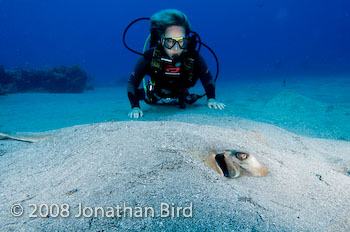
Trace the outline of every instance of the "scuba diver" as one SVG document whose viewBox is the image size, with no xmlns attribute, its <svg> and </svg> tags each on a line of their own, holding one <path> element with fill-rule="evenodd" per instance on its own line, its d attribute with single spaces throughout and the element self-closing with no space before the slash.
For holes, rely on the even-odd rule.
<svg viewBox="0 0 350 232">
<path fill-rule="evenodd" d="M 172 9 L 167 9 L 154 14 L 150 19 L 150 26 L 151 34 L 150 49 L 146 51 L 142 54 L 134 51 L 127 46 L 125 42 L 125 34 L 127 30 L 131 25 L 125 30 L 123 41 L 125 46 L 130 50 L 138 54 L 142 55 L 137 62 L 131 75 L 128 81 L 127 90 L 128 96 L 132 109 L 128 114 L 130 118 L 138 118 L 143 116 L 143 112 L 140 107 L 139 101 L 143 100 L 148 104 L 156 105 L 167 104 L 173 104 L 177 105 L 182 109 L 186 107 L 186 104 L 192 104 L 200 98 L 207 95 L 207 107 L 222 110 L 227 106 L 215 100 L 215 82 L 203 58 L 196 49 L 198 34 L 190 30 L 190 23 L 185 14 L 180 11 Z M 205 90 L 205 94 L 201 95 L 193 94 L 189 94 L 189 89 L 195 85 L 199 78 Z M 145 75 L 151 76 L 147 86 L 144 81 L 144 88 L 138 88 Z M 190 36 L 190 33 L 195 33 L 195 35 Z M 199 46 L 203 44 L 199 40 Z"/>
</svg>

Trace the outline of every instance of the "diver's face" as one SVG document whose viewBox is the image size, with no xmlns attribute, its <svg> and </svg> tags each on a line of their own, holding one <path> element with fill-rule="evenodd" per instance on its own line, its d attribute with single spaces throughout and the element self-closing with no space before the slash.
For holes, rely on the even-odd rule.
<svg viewBox="0 0 350 232">
<path fill-rule="evenodd" d="M 166 29 L 164 34 L 164 38 L 177 38 L 181 37 L 185 38 L 186 34 L 185 33 L 185 28 L 181 26 L 177 26 L 173 25 L 175 26 L 171 26 Z M 164 49 L 167 55 L 172 59 L 178 56 L 180 56 L 183 51 L 182 47 L 181 49 L 178 43 L 177 43 L 170 49 L 164 46 Z"/>
</svg>

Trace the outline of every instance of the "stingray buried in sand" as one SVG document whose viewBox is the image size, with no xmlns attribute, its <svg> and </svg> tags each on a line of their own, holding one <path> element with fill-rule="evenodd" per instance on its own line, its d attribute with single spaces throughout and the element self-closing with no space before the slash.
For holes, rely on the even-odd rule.
<svg viewBox="0 0 350 232">
<path fill-rule="evenodd" d="M 213 151 L 211 155 L 210 155 L 205 159 L 205 163 L 211 168 L 215 170 L 220 174 L 226 177 L 231 178 L 236 178 L 244 174 L 247 174 L 253 176 L 266 176 L 268 173 L 268 169 L 252 155 L 248 153 L 232 150 L 228 150 L 221 152 L 217 152 Z"/>
</svg>

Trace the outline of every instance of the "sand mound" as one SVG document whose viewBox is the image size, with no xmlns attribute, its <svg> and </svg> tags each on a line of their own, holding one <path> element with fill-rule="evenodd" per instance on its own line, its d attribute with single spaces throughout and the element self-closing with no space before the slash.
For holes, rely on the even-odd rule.
<svg viewBox="0 0 350 232">
<path fill-rule="evenodd" d="M 309 111 L 313 112 L 315 111 L 319 112 L 320 111 L 324 112 L 327 108 L 327 106 L 326 106 L 321 103 L 301 95 L 293 91 L 289 90 L 285 90 L 283 91 L 282 91 L 273 98 L 266 103 L 266 106 L 270 108 L 274 108 L 277 110 L 281 111 L 281 110 L 285 111 L 285 110 L 293 112 L 302 112 Z"/>
<path fill-rule="evenodd" d="M 349 166 L 350 156 L 343 151 L 350 151 L 350 144 L 346 142 L 302 137 L 270 125 L 232 118 L 225 123 L 236 124 L 230 129 L 217 126 L 200 125 L 181 122 L 122 122 L 95 124 L 72 127 L 50 132 L 51 138 L 31 145 L 14 141 L 5 141 L 5 146 L 13 147 L 0 157 L 0 185 L 1 189 L 0 208 L 0 231 L 38 231 L 42 229 L 48 230 L 120 231 L 158 231 L 162 230 L 179 231 L 222 231 L 227 230 L 252 231 L 350 231 L 349 220 L 350 198 L 347 192 L 350 186 Z M 232 180 L 219 176 L 215 171 L 204 165 L 203 159 L 210 153 L 210 149 L 240 149 L 252 153 L 269 168 L 269 175 L 265 177 L 252 177 L 246 176 Z M 38 209 L 34 214 L 38 218 L 28 218 L 33 209 L 30 204 L 44 204 L 50 205 L 70 204 L 70 217 L 40 217 Z M 84 217 L 76 218 L 80 203 L 85 207 L 111 207 L 122 206 L 121 217 Z M 161 203 L 176 207 L 192 207 L 192 217 L 188 218 L 183 214 L 165 217 L 160 216 Z M 124 203 L 135 211 L 136 207 L 153 207 L 156 216 L 131 217 L 124 207 Z M 14 203 L 20 203 L 25 209 L 22 217 L 12 217 L 9 210 Z"/>
</svg>

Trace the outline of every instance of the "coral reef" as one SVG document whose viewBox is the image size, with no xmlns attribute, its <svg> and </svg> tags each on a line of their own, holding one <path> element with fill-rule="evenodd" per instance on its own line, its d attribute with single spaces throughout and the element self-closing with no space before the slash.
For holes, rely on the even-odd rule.
<svg viewBox="0 0 350 232">
<path fill-rule="evenodd" d="M 62 93 L 80 93 L 87 89 L 91 88 L 88 83 L 88 75 L 77 65 L 70 66 L 72 67 L 61 66 L 50 69 L 36 70 L 27 70 L 20 68 L 12 70 L 6 70 L 0 65 L 0 94 L 23 92 L 39 92 Z"/>
</svg>

